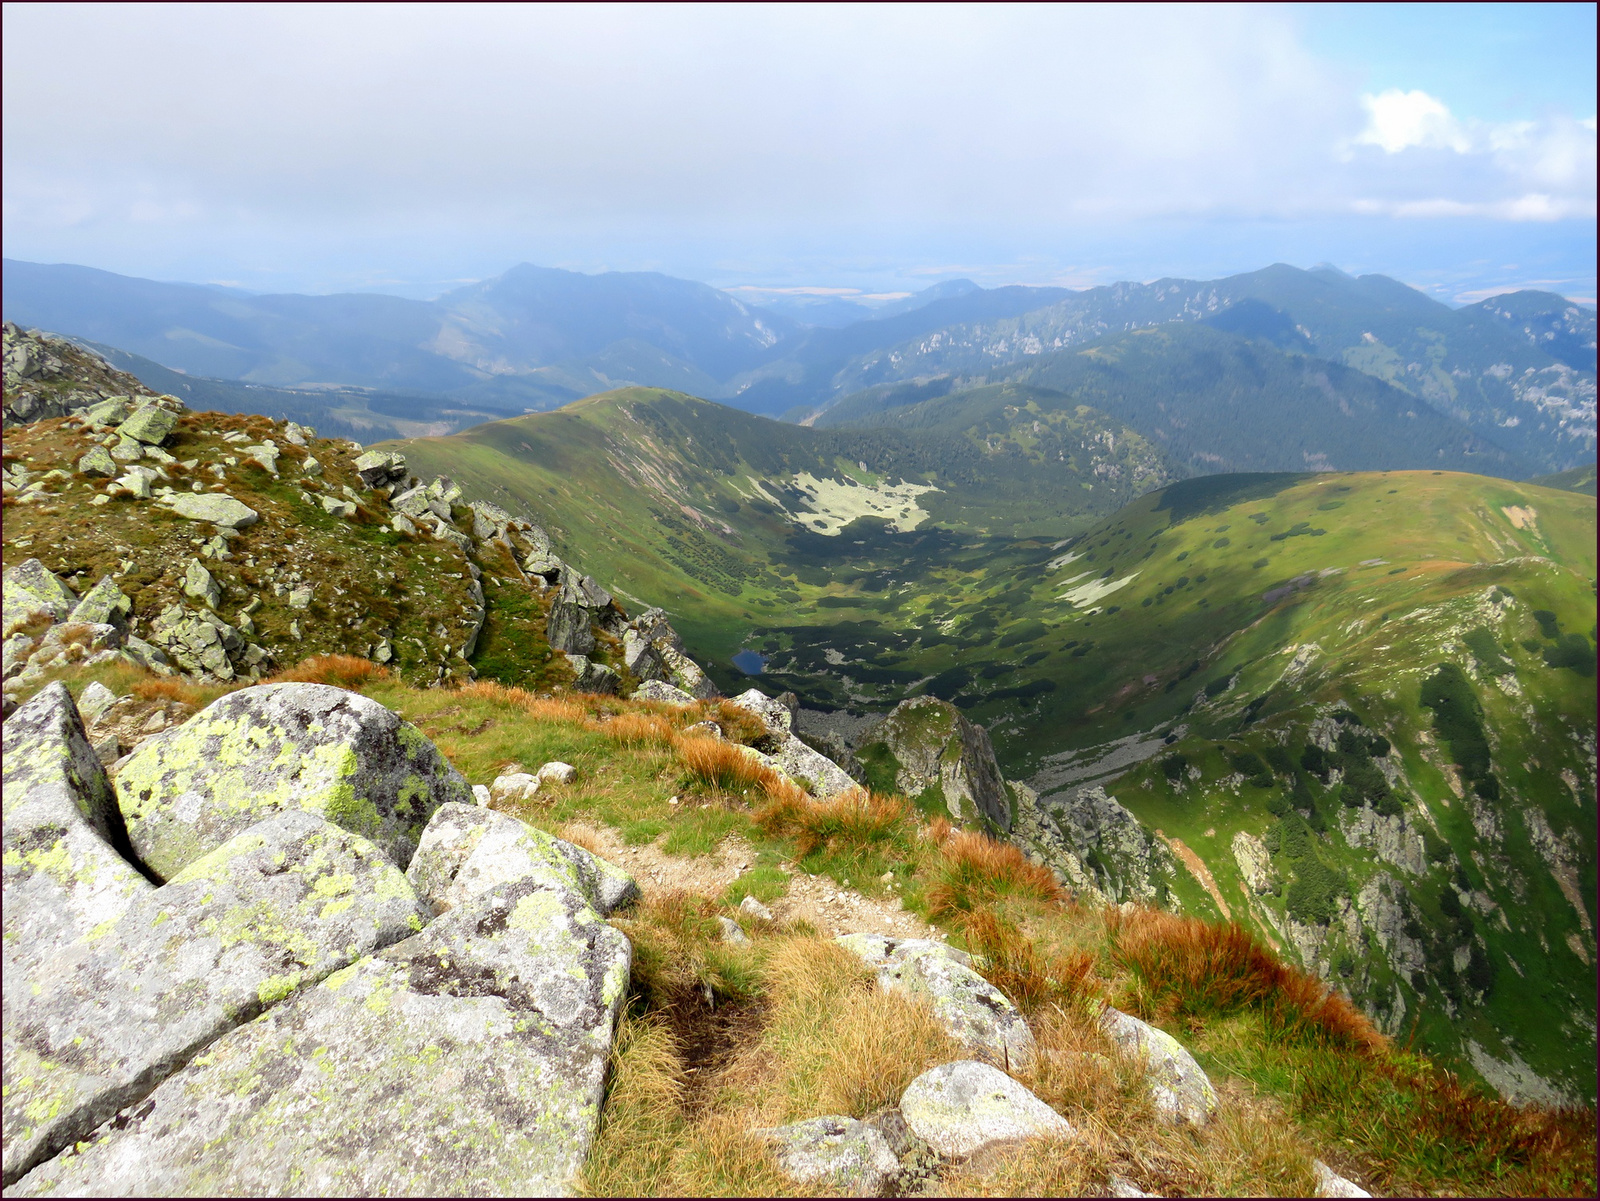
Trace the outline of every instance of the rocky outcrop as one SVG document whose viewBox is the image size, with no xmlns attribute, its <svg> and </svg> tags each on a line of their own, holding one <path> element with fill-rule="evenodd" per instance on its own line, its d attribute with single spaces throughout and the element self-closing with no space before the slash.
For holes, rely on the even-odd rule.
<svg viewBox="0 0 1600 1201">
<path fill-rule="evenodd" d="M 133 848 L 156 873 L 167 878 L 251 825 L 276 812 L 293 809 L 313 812 L 380 845 L 402 868 L 408 863 L 426 824 L 441 803 L 472 801 L 468 784 L 416 729 L 382 706 L 355 693 L 320 684 L 283 684 L 251 687 L 223 697 L 185 723 L 142 744 L 117 775 L 117 791 Z"/>
<path fill-rule="evenodd" d="M 631 958 L 629 944 L 576 894 L 524 879 L 498 885 L 436 919 L 422 933 L 356 962 L 212 1044 L 206 1055 L 156 1089 L 124 1124 L 108 1124 L 83 1152 L 48 1163 L 25 1180 L 19 1195 L 66 1193 L 409 1195 L 563 1195 L 585 1159 L 595 1133 L 617 1011 L 625 992 Z"/>
<path fill-rule="evenodd" d="M 219 1035 L 252 1018 L 273 1001 L 421 928 L 429 912 L 378 847 L 307 812 L 285 812 L 259 823 L 193 863 L 160 888 L 141 893 L 124 911 L 39 964 L 6 995 L 4 1121 L 8 1176 L 12 1177 L 85 1136 L 120 1109 L 139 1100 Z"/>
<path fill-rule="evenodd" d="M 4 973 L 9 981 L 19 981 L 63 947 L 120 916 L 136 898 L 154 887 L 115 847 L 127 843 L 112 786 L 87 739 L 79 714 L 65 685 L 52 682 L 5 721 L 3 729 Z"/>
<path fill-rule="evenodd" d="M 754 750 L 766 765 L 795 781 L 813 796 L 826 797 L 856 787 L 854 780 L 838 765 L 809 746 L 792 732 L 793 712 L 788 706 L 753 688 L 732 699 L 731 703 L 760 717 L 768 733 L 754 744 Z"/>
<path fill-rule="evenodd" d="M 880 988 L 926 999 L 951 1036 L 976 1057 L 1008 1069 L 1028 1065 L 1035 1055 L 1035 1040 L 1021 1014 L 1008 998 L 973 969 L 970 955 L 932 940 L 890 938 L 877 934 L 857 933 L 835 939 L 876 971 Z"/>
<path fill-rule="evenodd" d="M 1011 830 L 1013 819 L 1011 800 L 986 731 L 968 721 L 953 704 L 929 695 L 903 701 L 876 727 L 861 737 L 855 753 L 865 763 L 874 763 L 885 778 L 892 774 L 895 789 L 913 798 L 927 797 L 947 810 L 952 820 L 964 824 L 981 824 L 1002 832 Z"/>
<path fill-rule="evenodd" d="M 97 355 L 69 341 L 35 330 L 24 330 L 9 320 L 3 327 L 4 361 L 4 426 L 66 416 L 111 401 L 113 409 L 119 401 L 126 413 L 131 401 L 156 395 L 134 377 L 113 368 Z"/>
<path fill-rule="evenodd" d="M 312 684 L 253 689 L 258 701 L 229 727 L 215 705 L 191 721 L 205 734 L 195 771 L 149 776 L 176 793 L 177 822 L 140 826 L 151 861 L 187 863 L 159 888 L 144 880 L 111 845 L 118 835 L 111 792 L 64 688 L 55 684 L 17 712 L 5 727 L 5 1158 L 7 1195 L 163 1193 L 167 1194 L 556 1195 L 567 1191 L 594 1138 L 615 1023 L 630 972 L 630 945 L 602 916 L 638 894 L 631 878 L 587 852 L 495 812 L 429 797 L 426 773 L 439 754 L 391 713 L 387 724 L 342 708 L 279 689 L 339 690 Z M 416 850 L 400 836 L 381 846 L 338 824 L 368 825 L 398 764 L 410 769 L 393 792 L 432 815 Z M 196 826 L 217 838 L 228 826 L 207 808 L 266 792 L 278 803 L 255 806 L 253 825 L 193 859 Z M 85 689 L 85 703 L 108 713 L 117 700 Z M 551 780 L 572 771 L 547 764 Z"/>
<path fill-rule="evenodd" d="M 1117 902 L 1128 900 L 1151 903 L 1164 896 L 1175 871 L 1172 853 L 1125 808 L 1100 785 L 1088 785 L 1052 794 L 1048 803 L 1031 798 L 1034 810 L 1018 826 L 1022 848 L 1052 868 L 1073 888 Z"/>
</svg>

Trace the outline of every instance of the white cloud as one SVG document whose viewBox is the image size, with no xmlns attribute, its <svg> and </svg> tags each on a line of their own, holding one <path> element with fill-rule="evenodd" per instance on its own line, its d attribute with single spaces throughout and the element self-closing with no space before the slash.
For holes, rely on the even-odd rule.
<svg viewBox="0 0 1600 1201">
<path fill-rule="evenodd" d="M 1445 148 L 1464 154 L 1471 148 L 1470 139 L 1444 103 L 1420 90 L 1406 91 L 1390 89 L 1376 95 L 1365 94 L 1360 99 L 1369 116 L 1368 125 L 1356 138 L 1356 143 L 1379 146 L 1387 154 L 1395 154 L 1410 147 Z"/>
</svg>

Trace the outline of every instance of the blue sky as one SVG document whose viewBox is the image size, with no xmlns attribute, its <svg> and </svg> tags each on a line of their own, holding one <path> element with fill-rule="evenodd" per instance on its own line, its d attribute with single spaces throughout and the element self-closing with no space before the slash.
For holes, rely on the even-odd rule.
<svg viewBox="0 0 1600 1201">
<path fill-rule="evenodd" d="M 1595 298 L 1595 9 L 1593 5 L 913 6 L 697 6 L 29 5 L 4 6 L 4 242 L 7 256 L 267 290 L 382 290 L 423 297 L 526 261 L 581 270 L 657 270 L 739 289 L 826 287 L 894 294 L 963 274 L 987 286 L 1015 282 L 1086 286 L 1125 278 L 1212 277 L 1283 261 L 1389 274 L 1457 303 L 1524 285 Z"/>
</svg>

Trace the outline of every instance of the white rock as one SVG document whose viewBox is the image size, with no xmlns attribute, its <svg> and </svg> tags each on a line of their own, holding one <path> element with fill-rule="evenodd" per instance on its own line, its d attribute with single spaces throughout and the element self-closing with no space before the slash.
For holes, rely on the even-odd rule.
<svg viewBox="0 0 1600 1201">
<path fill-rule="evenodd" d="M 491 791 L 487 786 L 481 785 L 472 785 L 472 792 L 476 803 L 481 807 L 487 807 L 492 799 Z"/>
<path fill-rule="evenodd" d="M 1100 1019 L 1101 1027 L 1111 1040 L 1126 1052 L 1143 1060 L 1152 1097 L 1158 1110 L 1173 1121 L 1184 1121 L 1196 1126 L 1204 1125 L 1217 1112 L 1218 1100 L 1214 1089 L 1205 1073 L 1187 1050 L 1170 1035 L 1132 1016 L 1107 1006 Z"/>
<path fill-rule="evenodd" d="M 739 910 L 746 915 L 764 921 L 772 921 L 774 916 L 771 910 L 752 895 L 746 895 L 739 906 Z"/>
<path fill-rule="evenodd" d="M 722 941 L 734 944 L 740 944 L 749 942 L 748 937 L 738 922 L 731 918 L 719 915 L 718 920 L 721 930 Z"/>
<path fill-rule="evenodd" d="M 499 799 L 518 801 L 529 800 L 538 792 L 542 781 L 539 777 L 526 773 L 518 772 L 497 777 L 489 789 L 491 795 Z"/>
<path fill-rule="evenodd" d="M 98 681 L 94 681 L 84 688 L 77 700 L 77 707 L 80 714 L 86 722 L 91 724 L 98 720 L 101 714 L 119 699 L 114 693 Z"/>
<path fill-rule="evenodd" d="M 576 775 L 576 769 L 572 765 L 559 761 L 546 762 L 538 769 L 537 776 L 541 782 L 566 783 L 570 782 Z"/>
<path fill-rule="evenodd" d="M 1020 1066 L 1032 1061 L 1036 1042 L 1023 1017 L 1009 999 L 973 969 L 970 955 L 932 940 L 900 939 L 877 934 L 857 933 L 838 937 L 836 941 L 876 970 L 880 987 L 887 991 L 898 991 L 927 998 L 935 1014 L 951 1035 L 973 1055 L 1005 1067 Z"/>
<path fill-rule="evenodd" d="M 1372 1195 L 1347 1179 L 1337 1174 L 1319 1159 L 1313 1159 L 1312 1165 L 1316 1178 L 1315 1196 L 1333 1198 L 1366 1198 Z"/>
<path fill-rule="evenodd" d="M 929 1070 L 912 1081 L 901 1098 L 900 1108 L 909 1129 L 943 1157 L 965 1157 L 993 1147 L 1039 1137 L 1073 1138 L 1077 1133 L 1069 1123 L 1025 1087 L 991 1065 L 965 1059 Z"/>
<path fill-rule="evenodd" d="M 777 1128 L 755 1132 L 775 1143 L 778 1163 L 794 1180 L 803 1183 L 824 1182 L 845 1195 L 870 1197 L 882 1195 L 885 1184 L 898 1173 L 900 1165 L 883 1134 L 860 1121 L 841 1115 L 828 1115 Z"/>
</svg>

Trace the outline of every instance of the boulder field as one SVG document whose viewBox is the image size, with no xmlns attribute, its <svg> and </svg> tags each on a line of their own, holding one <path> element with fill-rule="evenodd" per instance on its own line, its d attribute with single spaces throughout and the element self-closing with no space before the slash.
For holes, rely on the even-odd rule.
<svg viewBox="0 0 1600 1201">
<path fill-rule="evenodd" d="M 77 703 L 59 682 L 43 688 L 4 722 L 4 1179 L 6 1195 L 558 1195 L 570 1192 L 597 1134 L 618 1017 L 629 993 L 632 945 L 606 918 L 641 895 L 633 878 L 584 849 L 478 804 L 462 777 L 415 727 L 362 695 L 315 683 L 263 685 L 234 692 L 139 747 L 111 780 L 87 740 Z M 1007 1073 L 1035 1055 L 1033 1037 L 1017 1007 L 978 972 L 982 962 L 943 944 L 860 932 L 839 938 L 890 989 L 923 999 L 967 1055 L 913 1080 L 897 1107 L 865 1121 L 829 1114 L 760 1133 L 794 1179 L 870 1196 L 927 1182 L 939 1165 L 1026 1138 L 1075 1139 L 1074 1127 Z M 1111 1044 L 1142 1060 L 1156 1104 L 1175 1122 L 1205 1124 L 1218 1106 L 1206 1074 L 1172 1038 L 1109 1008 L 1101 1019 Z M 766 713 L 775 756 L 798 754 L 778 713 Z"/>
</svg>

